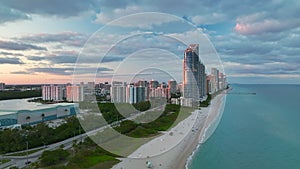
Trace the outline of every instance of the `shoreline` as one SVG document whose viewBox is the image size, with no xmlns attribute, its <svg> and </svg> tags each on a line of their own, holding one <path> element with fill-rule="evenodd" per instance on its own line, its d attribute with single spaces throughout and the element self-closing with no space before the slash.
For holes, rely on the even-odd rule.
<svg viewBox="0 0 300 169">
<path fill-rule="evenodd" d="M 224 107 L 226 97 L 224 91 L 218 95 L 211 101 L 211 105 L 206 108 L 202 108 L 193 112 L 189 117 L 182 121 L 169 131 L 166 132 L 161 136 L 150 141 L 143 145 L 135 151 L 127 158 L 120 158 L 121 162 L 111 168 L 116 169 L 137 169 L 146 168 L 146 161 L 151 161 L 154 169 L 167 169 L 180 168 L 185 169 L 189 165 L 189 161 L 191 161 L 195 153 L 213 132 L 217 126 L 216 122 L 219 123 L 222 111 Z M 172 132 L 172 136 L 170 136 L 170 132 Z M 213 127 L 213 130 L 209 129 Z"/>
<path fill-rule="evenodd" d="M 206 142 L 211 136 L 214 132 L 218 126 L 223 114 L 225 106 L 226 100 L 226 90 L 224 91 L 218 95 L 216 97 L 220 96 L 216 101 L 215 98 L 211 101 L 214 101 L 218 103 L 213 103 L 210 105 L 216 104 L 219 106 L 215 106 L 212 108 L 209 105 L 209 108 L 214 110 L 212 110 L 211 119 L 207 119 L 209 120 L 211 120 L 206 123 L 208 125 L 202 128 L 203 132 L 199 133 L 199 141 L 197 145 L 196 145 L 194 149 L 187 158 L 185 164 L 185 169 L 189 169 L 188 168 L 196 152 L 198 152 L 200 149 L 202 144 Z"/>
</svg>

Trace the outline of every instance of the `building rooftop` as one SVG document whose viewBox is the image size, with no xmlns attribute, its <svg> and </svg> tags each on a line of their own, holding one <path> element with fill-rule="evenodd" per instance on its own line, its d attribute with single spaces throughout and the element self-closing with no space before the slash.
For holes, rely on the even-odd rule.
<svg viewBox="0 0 300 169">
<path fill-rule="evenodd" d="M 23 110 L 27 110 L 31 111 L 43 109 L 53 108 L 59 106 L 66 106 L 75 105 L 75 103 L 64 103 L 48 104 L 44 104 L 33 102 L 29 102 L 27 101 L 31 99 L 14 99 L 10 100 L 6 100 L 0 101 L 0 115 L 4 115 L 16 113 L 19 111 Z"/>
</svg>

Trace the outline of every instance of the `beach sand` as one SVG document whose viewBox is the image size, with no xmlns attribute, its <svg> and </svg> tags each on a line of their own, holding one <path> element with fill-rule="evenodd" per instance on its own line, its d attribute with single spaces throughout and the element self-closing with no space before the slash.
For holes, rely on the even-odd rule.
<svg viewBox="0 0 300 169">
<path fill-rule="evenodd" d="M 214 122 L 220 114 L 223 109 L 224 104 L 226 96 L 223 93 L 216 96 L 212 101 L 210 106 L 206 108 L 201 108 L 201 110 L 197 110 L 188 117 L 173 128 L 162 135 L 150 141 L 143 145 L 134 152 L 127 158 L 122 158 L 120 163 L 114 166 L 113 169 L 146 169 L 146 162 L 149 161 L 153 164 L 153 169 L 184 169 L 186 165 L 188 159 L 195 150 L 201 143 L 204 139 L 206 133 L 206 129 Z"/>
</svg>

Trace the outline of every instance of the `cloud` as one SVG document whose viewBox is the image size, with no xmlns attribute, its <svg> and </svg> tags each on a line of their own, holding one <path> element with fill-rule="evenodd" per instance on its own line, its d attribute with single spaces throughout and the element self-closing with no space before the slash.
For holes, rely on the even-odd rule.
<svg viewBox="0 0 300 169">
<path fill-rule="evenodd" d="M 0 3 L 1 6 L 5 6 L 11 9 L 20 11 L 26 14 L 35 14 L 53 16 L 62 17 L 64 18 L 72 16 L 77 16 L 80 14 L 91 10 L 98 6 L 97 0 L 85 0 L 84 2 L 81 0 L 45 0 L 41 1 L 37 0 L 26 0 L 21 1 L 17 0 L 2 0 Z"/>
<path fill-rule="evenodd" d="M 34 73 L 44 73 L 58 75 L 73 75 L 74 71 L 75 70 L 76 70 L 76 74 L 89 74 L 95 70 L 98 70 L 98 73 L 103 72 L 107 72 L 112 71 L 112 69 L 104 67 L 96 69 L 97 68 L 78 68 L 74 69 L 73 67 L 62 68 L 54 67 L 45 68 L 47 67 L 43 67 L 39 68 L 31 68 L 26 71 L 28 71 Z"/>
<path fill-rule="evenodd" d="M 36 73 L 45 73 L 57 75 L 71 75 L 73 74 L 73 70 L 75 69 L 71 68 L 31 68 L 29 69 L 28 70 L 28 71 Z"/>
<path fill-rule="evenodd" d="M 30 16 L 17 10 L 9 8 L 6 7 L 1 5 L 1 2 L 0 4 L 0 23 L 10 22 L 20 20 L 25 20 L 30 19 Z"/>
<path fill-rule="evenodd" d="M 300 73 L 300 66 L 296 64 L 292 64 L 281 62 L 276 62 L 266 63 L 258 65 L 237 63 L 238 62 L 225 62 L 224 64 L 226 71 L 229 75 L 235 75 L 246 76 L 250 74 L 253 75 L 289 75 L 287 74 L 294 75 L 299 75 Z"/>
<path fill-rule="evenodd" d="M 32 74 L 32 73 L 25 71 L 14 71 L 9 73 L 14 74 L 22 74 L 20 75 Z"/>
<path fill-rule="evenodd" d="M 0 55 L 3 55 L 8 56 L 6 55 L 15 56 L 25 56 L 22 54 L 18 53 L 4 52 L 2 52 L 1 50 Z"/>
<path fill-rule="evenodd" d="M 27 56 L 27 59 L 33 61 L 48 61 L 52 64 L 58 64 L 71 63 L 75 63 L 77 59 L 77 56 L 63 55 L 49 55 L 45 56 Z"/>
<path fill-rule="evenodd" d="M 83 46 L 88 37 L 87 35 L 76 32 L 67 31 L 67 32 L 56 33 L 54 34 L 48 33 L 34 34 L 21 37 L 16 39 L 23 41 L 38 43 L 60 43 L 64 45 L 77 46 Z"/>
<path fill-rule="evenodd" d="M 95 23 L 107 24 L 108 23 L 111 25 L 125 27 L 147 28 L 150 28 L 155 25 L 160 25 L 164 23 L 170 23 L 168 22 L 178 21 L 178 18 L 173 17 L 169 15 L 167 15 L 160 13 L 153 13 L 155 12 L 147 13 L 148 9 L 137 6 L 127 6 L 127 7 L 123 9 L 117 8 L 119 9 L 114 9 L 113 12 L 109 12 L 107 13 L 101 12 L 96 16 Z M 132 14 L 131 16 L 120 19 L 118 18 L 129 15 Z"/>
<path fill-rule="evenodd" d="M 18 58 L 0 58 L 0 64 L 25 64 Z"/>
<path fill-rule="evenodd" d="M 25 43 L 9 41 L 6 41 L 0 40 L 0 49 L 11 50 L 41 50 L 46 51 L 47 49 L 47 48 L 34 45 Z"/>
<path fill-rule="evenodd" d="M 197 15 L 192 17 L 191 20 L 191 21 L 197 25 L 208 24 L 214 24 L 220 22 L 224 22 L 222 21 L 226 20 L 226 16 L 225 14 L 217 13 L 210 13 L 212 14 L 201 15 Z"/>
<path fill-rule="evenodd" d="M 278 32 L 285 31 L 285 30 L 298 27 L 300 25 L 300 21 L 299 20 L 295 20 L 281 21 L 273 19 L 267 19 L 257 22 L 250 23 L 240 22 L 236 24 L 235 29 L 238 32 L 245 35 L 260 34 L 262 34 L 270 32 Z"/>
<path fill-rule="evenodd" d="M 274 12 L 275 15 L 270 15 L 270 12 L 263 12 L 253 13 L 249 15 L 244 15 L 237 18 L 236 21 L 237 22 L 234 29 L 239 33 L 245 35 L 258 35 L 266 33 L 273 33 L 280 32 L 288 30 L 299 27 L 300 26 L 300 22 L 297 16 L 288 16 L 292 13 L 287 11 L 286 12 L 285 14 L 279 15 Z M 286 17 L 290 17 L 287 20 Z"/>
</svg>

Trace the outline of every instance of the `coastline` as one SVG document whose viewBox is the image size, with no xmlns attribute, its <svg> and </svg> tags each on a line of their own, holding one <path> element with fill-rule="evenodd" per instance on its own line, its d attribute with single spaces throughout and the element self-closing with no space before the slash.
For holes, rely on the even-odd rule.
<svg viewBox="0 0 300 169">
<path fill-rule="evenodd" d="M 154 169 L 160 169 L 187 168 L 189 162 L 193 157 L 194 152 L 198 150 L 201 144 L 205 142 L 213 132 L 215 130 L 223 112 L 220 110 L 223 110 L 225 103 L 226 96 L 223 91 L 222 93 L 218 95 L 211 101 L 211 105 L 206 108 L 201 108 L 201 111 L 197 110 L 191 115 L 169 131 L 164 133 L 163 135 L 159 137 L 154 139 L 143 145 L 134 152 L 127 158 L 122 158 L 120 163 L 114 166 L 113 169 L 135 169 L 146 168 L 146 161 L 151 161 Z M 172 136 L 170 136 L 170 132 L 172 132 Z M 185 134 L 181 134 L 185 132 Z"/>
</svg>

